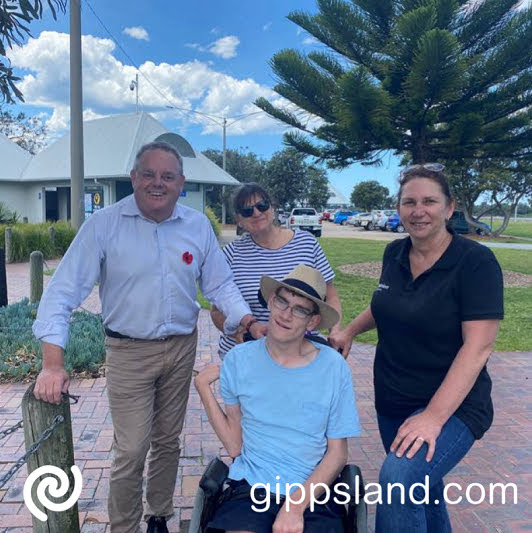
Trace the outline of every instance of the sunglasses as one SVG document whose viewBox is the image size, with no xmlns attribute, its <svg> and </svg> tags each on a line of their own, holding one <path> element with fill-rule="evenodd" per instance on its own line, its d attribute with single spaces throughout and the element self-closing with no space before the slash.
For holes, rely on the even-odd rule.
<svg viewBox="0 0 532 533">
<path fill-rule="evenodd" d="M 270 202 L 266 200 L 259 200 L 256 204 L 238 209 L 238 212 L 242 217 L 247 218 L 251 217 L 255 207 L 261 213 L 267 211 L 271 206 Z"/>
<path fill-rule="evenodd" d="M 403 175 L 407 172 L 414 170 L 420 169 L 422 168 L 434 172 L 442 172 L 445 168 L 444 164 L 438 163 L 426 163 L 422 164 L 416 164 L 410 165 L 406 167 L 401 171 L 401 175 Z"/>
</svg>

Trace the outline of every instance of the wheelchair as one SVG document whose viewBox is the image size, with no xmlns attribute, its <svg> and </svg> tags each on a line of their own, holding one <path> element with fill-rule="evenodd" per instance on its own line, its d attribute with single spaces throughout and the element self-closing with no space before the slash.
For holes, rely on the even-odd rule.
<svg viewBox="0 0 532 533">
<path fill-rule="evenodd" d="M 208 525 L 220 503 L 221 497 L 228 474 L 229 468 L 222 460 L 216 457 L 209 464 L 200 480 L 188 532 L 193 533 L 206 533 Z M 349 464 L 344 467 L 335 483 L 345 483 L 348 487 L 349 503 L 345 504 L 342 520 L 345 533 L 367 533 L 367 509 L 364 499 L 364 485 L 361 472 L 358 466 Z"/>
</svg>

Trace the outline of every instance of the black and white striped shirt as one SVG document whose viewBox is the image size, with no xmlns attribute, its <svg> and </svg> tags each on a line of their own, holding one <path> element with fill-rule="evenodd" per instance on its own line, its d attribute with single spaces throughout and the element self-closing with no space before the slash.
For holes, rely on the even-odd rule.
<svg viewBox="0 0 532 533">
<path fill-rule="evenodd" d="M 258 294 L 261 276 L 266 275 L 278 280 L 283 280 L 298 264 L 304 264 L 317 269 L 322 273 L 326 282 L 330 282 L 334 277 L 334 273 L 317 240 L 308 231 L 295 230 L 293 238 L 286 244 L 280 248 L 274 249 L 263 248 L 254 242 L 250 234 L 246 234 L 240 238 L 226 245 L 223 251 L 233 273 L 235 282 L 244 298 L 250 307 L 253 315 L 259 322 L 267 322 L 269 318 L 269 310 L 259 305 Z M 222 334 L 220 337 L 219 350 L 221 357 L 236 344 L 234 340 Z"/>
</svg>

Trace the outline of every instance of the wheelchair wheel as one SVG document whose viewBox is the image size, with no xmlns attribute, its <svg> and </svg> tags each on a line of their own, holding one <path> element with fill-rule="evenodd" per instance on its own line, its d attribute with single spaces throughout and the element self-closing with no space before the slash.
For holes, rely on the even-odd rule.
<svg viewBox="0 0 532 533">
<path fill-rule="evenodd" d="M 189 533 L 201 533 L 201 520 L 202 512 L 204 507 L 205 499 L 205 494 L 202 488 L 198 487 L 194 502 L 193 511 L 191 518 L 190 524 L 188 530 Z"/>
<path fill-rule="evenodd" d="M 355 533 L 367 533 L 368 529 L 367 518 L 367 507 L 366 502 L 362 501 L 357 505 L 356 512 Z"/>
</svg>

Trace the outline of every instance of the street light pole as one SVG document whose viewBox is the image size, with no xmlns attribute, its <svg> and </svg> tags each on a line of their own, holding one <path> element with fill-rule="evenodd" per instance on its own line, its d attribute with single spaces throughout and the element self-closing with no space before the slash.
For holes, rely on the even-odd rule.
<svg viewBox="0 0 532 533">
<path fill-rule="evenodd" d="M 80 0 L 71 0 L 70 5 L 70 144 L 71 166 L 71 224 L 77 231 L 81 226 L 84 220 L 84 169 L 83 136 L 82 95 L 82 69 Z"/>
<path fill-rule="evenodd" d="M 139 110 L 139 104 L 138 106 L 139 98 L 139 82 L 138 73 L 137 71 L 135 78 L 135 80 L 132 80 L 129 87 L 131 91 L 135 90 L 136 92 L 136 114 L 138 114 Z"/>
<path fill-rule="evenodd" d="M 137 71 L 135 81 L 136 99 L 136 114 L 138 114 L 139 110 L 139 84 L 138 73 Z"/>
<path fill-rule="evenodd" d="M 263 111 L 259 111 L 245 114 L 235 117 L 228 125 L 228 119 L 225 117 L 216 116 L 205 113 L 192 110 L 185 110 L 174 106 L 168 105 L 167 108 L 182 111 L 186 111 L 199 114 L 206 117 L 217 125 L 222 126 L 222 169 L 226 172 L 226 131 L 229 126 L 243 119 L 256 114 L 263 113 Z M 222 224 L 226 224 L 226 208 L 224 198 L 225 186 L 222 186 Z"/>
<path fill-rule="evenodd" d="M 224 116 L 223 121 L 223 140 L 222 145 L 223 149 L 222 158 L 222 167 L 225 172 L 226 170 L 226 136 L 227 120 Z M 222 186 L 222 224 L 225 225 L 226 223 L 226 215 L 225 192 L 225 186 Z"/>
</svg>

